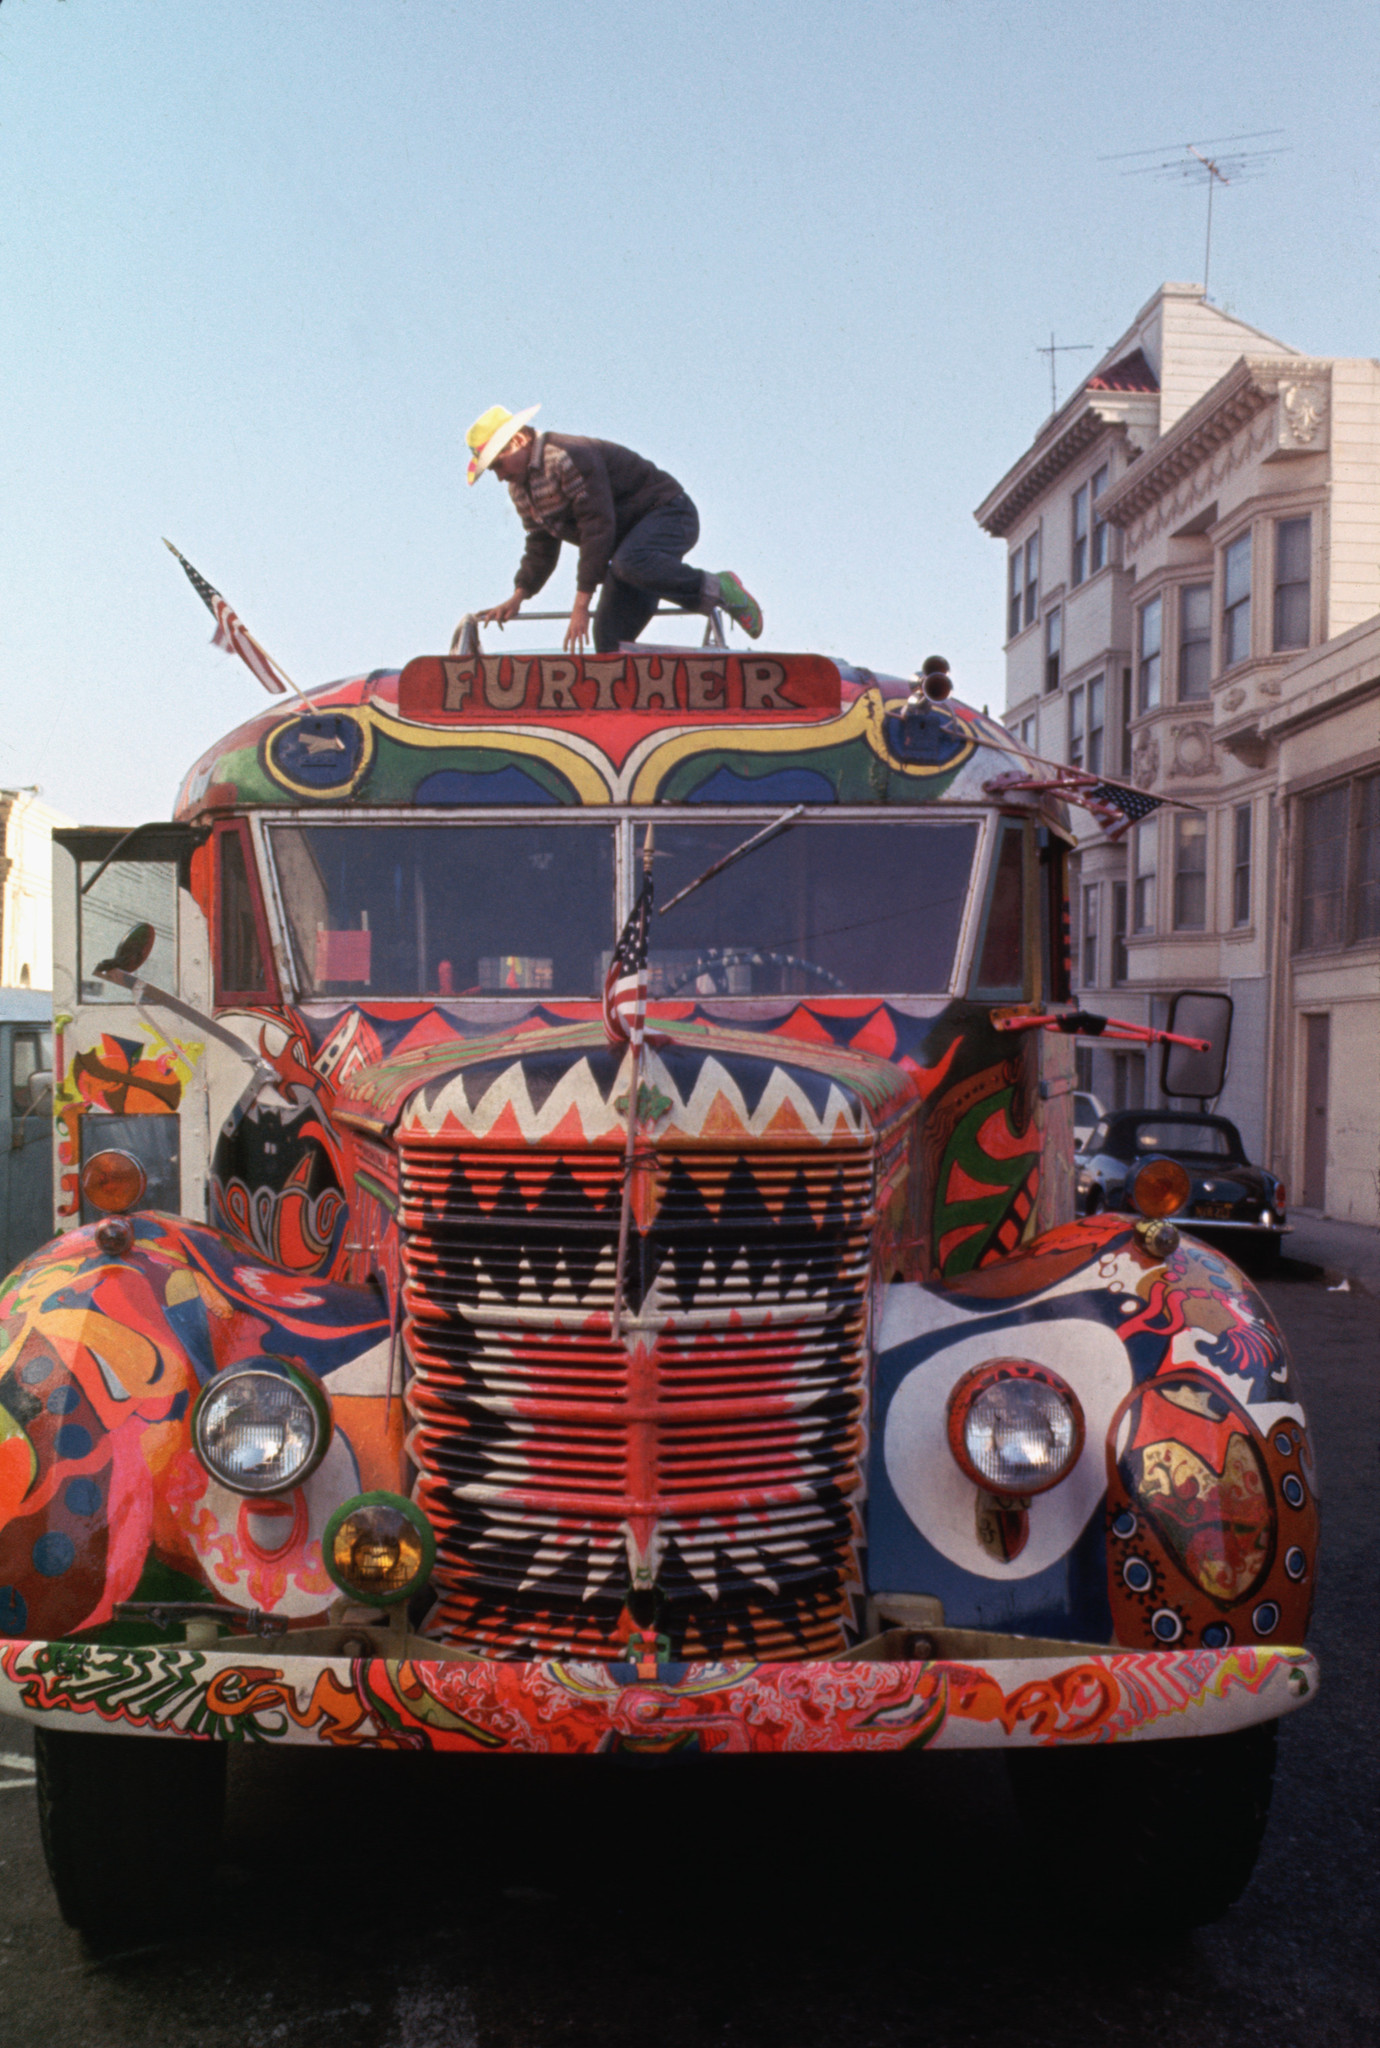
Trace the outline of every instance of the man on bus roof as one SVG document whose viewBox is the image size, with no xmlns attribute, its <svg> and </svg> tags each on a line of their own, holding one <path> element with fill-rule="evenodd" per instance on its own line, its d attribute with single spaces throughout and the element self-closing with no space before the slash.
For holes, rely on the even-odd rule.
<svg viewBox="0 0 1380 2048">
<path fill-rule="evenodd" d="M 537 434 L 529 424 L 539 406 L 515 414 L 495 405 L 480 416 L 468 431 L 470 486 L 488 469 L 507 484 L 527 537 L 511 597 L 479 615 L 481 623 L 504 625 L 542 588 L 555 568 L 563 540 L 578 546 L 577 593 L 563 644 L 568 652 L 580 654 L 590 633 L 590 610 L 595 591 L 603 585 L 592 628 L 594 651 L 605 654 L 638 637 L 662 599 L 705 615 L 718 605 L 754 639 L 762 633 L 761 609 L 735 574 L 701 572 L 683 561 L 700 534 L 696 507 L 677 481 L 632 451 L 609 441 L 555 433 Z"/>
</svg>

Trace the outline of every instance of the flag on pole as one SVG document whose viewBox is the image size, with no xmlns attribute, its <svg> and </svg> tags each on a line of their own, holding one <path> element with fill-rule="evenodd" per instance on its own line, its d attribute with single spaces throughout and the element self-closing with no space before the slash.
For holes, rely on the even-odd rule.
<svg viewBox="0 0 1380 2048">
<path fill-rule="evenodd" d="M 217 622 L 212 645 L 238 656 L 271 694 L 286 694 L 290 689 L 302 693 L 248 632 L 237 615 L 222 596 L 199 573 L 171 542 L 165 539 L 165 544 L 180 562 L 190 582 Z"/>
<path fill-rule="evenodd" d="M 615 945 L 605 979 L 602 1003 L 604 1028 L 611 1047 L 627 1043 L 639 1052 L 646 1040 L 646 1008 L 648 985 L 648 932 L 652 903 L 652 879 L 649 871 L 644 879 L 631 913 Z"/>
<path fill-rule="evenodd" d="M 1089 772 L 1058 763 L 1037 761 L 1033 771 L 1019 771 L 998 776 L 983 784 L 988 793 L 1020 790 L 1057 796 L 1086 810 L 1096 819 L 1106 840 L 1118 843 L 1134 823 L 1138 823 L 1170 800 L 1137 788 L 1103 779 Z"/>
</svg>

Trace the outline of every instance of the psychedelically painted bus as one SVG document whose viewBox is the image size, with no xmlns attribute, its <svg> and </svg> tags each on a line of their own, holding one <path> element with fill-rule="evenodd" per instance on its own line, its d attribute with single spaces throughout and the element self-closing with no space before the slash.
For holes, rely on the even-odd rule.
<svg viewBox="0 0 1380 2048">
<path fill-rule="evenodd" d="M 87 1929 L 170 1911 L 215 1847 L 227 1750 L 235 1742 L 492 1755 L 675 1757 L 1000 1748 L 1027 1817 L 1102 1869 L 1114 1837 L 1119 1891 L 1191 1921 L 1219 1913 L 1248 1880 L 1268 1801 L 1274 1724 L 1317 1686 L 1304 1638 L 1317 1552 L 1310 1445 L 1284 1342 L 1260 1297 L 1228 1261 L 1177 1228 L 1174 1176 L 1148 1176 L 1138 1212 L 1074 1219 L 1068 1001 L 1065 813 L 1004 729 L 951 696 L 943 662 L 912 683 L 814 656 L 639 647 L 601 658 L 468 652 L 359 676 L 265 710 L 210 751 L 187 777 L 171 823 L 56 834 L 56 1236 L 4 1283 L 0 1329 L 0 1709 L 35 1726 L 46 1846 L 64 1913 Z M 606 1003 L 633 930 L 647 997 L 641 1024 Z"/>
</svg>

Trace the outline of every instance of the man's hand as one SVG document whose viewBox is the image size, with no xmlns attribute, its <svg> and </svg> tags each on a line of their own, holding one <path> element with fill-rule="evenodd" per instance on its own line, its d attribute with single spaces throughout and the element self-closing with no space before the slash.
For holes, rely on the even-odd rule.
<svg viewBox="0 0 1380 2048">
<path fill-rule="evenodd" d="M 518 615 L 523 599 L 523 593 L 515 590 L 504 602 L 477 615 L 480 624 L 495 624 L 502 628 L 505 624 Z"/>
<path fill-rule="evenodd" d="M 583 653 L 585 643 L 589 636 L 589 627 L 591 598 L 589 593 L 577 592 L 563 644 L 565 652 L 577 656 Z"/>
</svg>

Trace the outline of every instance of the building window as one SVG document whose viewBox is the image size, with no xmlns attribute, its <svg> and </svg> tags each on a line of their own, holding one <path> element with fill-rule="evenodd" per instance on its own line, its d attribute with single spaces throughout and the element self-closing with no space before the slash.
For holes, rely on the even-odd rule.
<svg viewBox="0 0 1380 2048">
<path fill-rule="evenodd" d="M 1090 573 L 1096 573 L 1106 565 L 1110 557 L 1108 522 L 1099 515 L 1098 502 L 1109 481 L 1109 465 L 1103 464 L 1091 479 L 1092 523 L 1090 562 Z"/>
<path fill-rule="evenodd" d="M 1086 988 L 1095 986 L 1097 981 L 1098 897 L 1098 884 L 1083 886 L 1082 901 L 1080 966 L 1082 987 Z"/>
<path fill-rule="evenodd" d="M 1105 680 L 1099 676 L 1069 691 L 1068 758 L 1069 765 L 1099 774 L 1103 771 L 1105 724 Z"/>
<path fill-rule="evenodd" d="M 1357 818 L 1354 875 L 1354 897 L 1355 901 L 1354 934 L 1357 941 L 1362 942 L 1380 937 L 1380 775 L 1372 775 L 1362 779 L 1357 788 L 1356 812 Z"/>
<path fill-rule="evenodd" d="M 1380 938 L 1380 774 L 1371 774 L 1306 797 L 1299 804 L 1299 884 L 1297 949 L 1303 951 L 1370 943 Z"/>
<path fill-rule="evenodd" d="M 1347 831 L 1350 791 L 1345 783 L 1302 799 L 1300 806 L 1299 899 L 1298 944 L 1300 950 L 1314 950 L 1343 943 Z"/>
<path fill-rule="evenodd" d="M 1045 689 L 1048 694 L 1059 688 L 1062 629 L 1062 619 L 1061 608 L 1055 607 L 1047 614 L 1045 622 Z"/>
<path fill-rule="evenodd" d="M 1207 820 L 1201 815 L 1181 815 L 1175 820 L 1174 921 L 1175 930 L 1204 930 L 1206 925 L 1206 874 Z"/>
<path fill-rule="evenodd" d="M 1139 824 L 1135 832 L 1136 841 L 1133 909 L 1134 915 L 1134 930 L 1138 933 L 1153 931 L 1156 920 L 1156 877 L 1158 846 L 1158 818 L 1153 818 Z"/>
<path fill-rule="evenodd" d="M 1073 495 L 1072 510 L 1071 584 L 1076 587 L 1083 583 L 1088 572 L 1088 547 L 1090 530 L 1089 513 L 1090 485 L 1085 483 Z"/>
<path fill-rule="evenodd" d="M 1009 558 L 1009 580 L 1007 628 L 1009 639 L 1014 639 L 1021 630 L 1021 609 L 1023 578 L 1023 548 L 1017 547 Z"/>
<path fill-rule="evenodd" d="M 1233 852 L 1232 921 L 1235 928 L 1246 926 L 1250 921 L 1252 834 L 1252 809 L 1249 803 L 1235 807 L 1233 814 Z"/>
<path fill-rule="evenodd" d="M 1276 533 L 1273 646 L 1276 651 L 1307 647 L 1310 637 L 1310 585 L 1311 519 L 1306 516 L 1277 522 Z"/>
<path fill-rule="evenodd" d="M 1125 985 L 1129 978 L 1129 967 L 1126 941 L 1128 888 L 1125 882 L 1117 881 L 1112 886 L 1111 979 L 1113 986 Z"/>
<path fill-rule="evenodd" d="M 1138 683 L 1138 709 L 1142 713 L 1155 709 L 1160 703 L 1163 602 L 1157 596 L 1142 607 L 1139 617 Z"/>
<path fill-rule="evenodd" d="M 1035 752 L 1037 729 L 1037 721 L 1035 715 L 1024 717 L 1020 722 L 1019 735 L 1021 745 L 1029 752 Z"/>
<path fill-rule="evenodd" d="M 1090 680 L 1087 685 L 1087 718 L 1086 767 L 1090 772 L 1099 774 L 1103 772 L 1105 718 L 1105 682 L 1101 675 Z"/>
<path fill-rule="evenodd" d="M 1140 1053 L 1120 1053 L 1113 1056 L 1113 1108 L 1119 1110 L 1145 1107 L 1145 1056 Z"/>
<path fill-rule="evenodd" d="M 1224 561 L 1222 645 L 1223 668 L 1228 668 L 1249 658 L 1251 638 L 1251 535 L 1249 530 L 1225 550 Z"/>
<path fill-rule="evenodd" d="M 1132 758 L 1132 741 L 1131 726 L 1133 711 L 1132 670 L 1125 666 L 1122 670 L 1120 709 L 1120 749 L 1117 767 L 1120 773 L 1127 775 L 1131 774 Z"/>
<path fill-rule="evenodd" d="M 1181 702 L 1206 701 L 1210 696 L 1211 652 L 1211 584 L 1186 585 L 1180 591 L 1180 628 L 1178 682 L 1178 697 Z"/>
<path fill-rule="evenodd" d="M 1081 686 L 1070 691 L 1069 698 L 1067 760 L 1072 767 L 1082 768 L 1084 764 L 1084 752 L 1085 732 L 1084 728 L 1085 702 L 1085 691 Z"/>
<path fill-rule="evenodd" d="M 1024 557 L 1025 586 L 1024 591 L 1024 625 L 1028 626 L 1034 622 L 1038 608 L 1040 561 L 1040 535 L 1038 528 L 1025 542 Z"/>
</svg>

